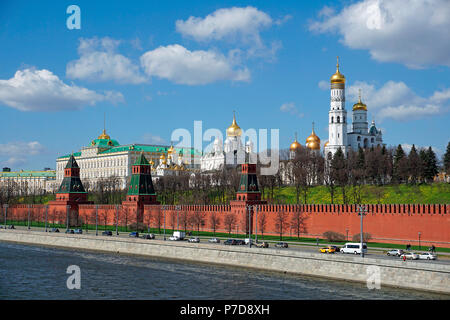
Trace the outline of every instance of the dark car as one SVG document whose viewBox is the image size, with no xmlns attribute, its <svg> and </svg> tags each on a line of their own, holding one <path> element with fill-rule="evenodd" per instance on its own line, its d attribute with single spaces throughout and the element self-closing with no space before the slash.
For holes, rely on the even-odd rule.
<svg viewBox="0 0 450 320">
<path fill-rule="evenodd" d="M 340 248 L 336 246 L 332 245 L 333 246 L 329 246 L 335 250 L 335 252 L 340 252 Z"/>
<path fill-rule="evenodd" d="M 64 232 L 67 234 L 74 234 L 75 233 L 73 229 L 68 229 Z"/>
<path fill-rule="evenodd" d="M 236 244 L 239 245 L 246 245 L 244 240 L 236 240 Z"/>
<path fill-rule="evenodd" d="M 82 234 L 83 233 L 82 229 L 75 229 L 74 232 L 76 234 Z"/>
<path fill-rule="evenodd" d="M 155 239 L 155 235 L 153 234 L 146 234 L 141 237 L 144 239 Z"/>
<path fill-rule="evenodd" d="M 15 229 L 14 225 L 11 225 L 7 228 L 10 229 Z"/>
<path fill-rule="evenodd" d="M 102 235 L 107 236 L 112 236 L 112 231 L 108 230 L 106 230 L 102 232 Z"/>
<path fill-rule="evenodd" d="M 137 232 L 131 232 L 129 235 L 129 237 L 139 237 L 139 233 Z"/>
<path fill-rule="evenodd" d="M 53 228 L 48 232 L 54 232 L 59 233 L 60 232 L 59 229 L 55 228 Z"/>
<path fill-rule="evenodd" d="M 285 242 L 279 242 L 275 244 L 275 247 L 280 248 L 288 248 L 288 244 Z"/>
<path fill-rule="evenodd" d="M 237 241 L 233 239 L 229 239 L 225 241 L 224 240 L 224 245 L 234 245 L 238 244 L 235 242 Z"/>
</svg>

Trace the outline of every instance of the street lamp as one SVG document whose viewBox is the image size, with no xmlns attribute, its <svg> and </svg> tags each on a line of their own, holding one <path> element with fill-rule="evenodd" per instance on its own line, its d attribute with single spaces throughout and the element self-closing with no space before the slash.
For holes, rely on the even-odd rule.
<svg viewBox="0 0 450 320">
<path fill-rule="evenodd" d="M 251 211 L 254 207 L 254 205 L 247 205 L 248 217 L 248 234 L 249 244 L 249 248 L 251 248 L 252 239 L 251 238 Z"/>
<path fill-rule="evenodd" d="M 419 242 L 419 250 L 421 250 L 421 232 L 418 232 Z"/>
<path fill-rule="evenodd" d="M 6 231 L 7 217 L 7 212 L 8 204 L 5 204 L 4 207 L 4 228 Z"/>
<path fill-rule="evenodd" d="M 45 208 L 45 232 L 47 232 L 47 227 L 48 211 L 48 205 L 46 205 Z"/>
<path fill-rule="evenodd" d="M 115 206 L 116 212 L 116 235 L 119 235 L 118 230 L 119 214 L 118 205 Z"/>
<path fill-rule="evenodd" d="M 98 205 L 96 205 L 96 236 L 98 236 Z"/>
<path fill-rule="evenodd" d="M 66 230 L 69 230 L 69 215 L 70 205 L 67 205 L 66 208 Z"/>
<path fill-rule="evenodd" d="M 359 212 L 358 215 L 360 215 L 361 219 L 360 236 L 361 256 L 363 258 L 364 258 L 363 243 L 363 218 L 367 211 L 366 206 L 360 205 L 358 208 Z"/>
</svg>

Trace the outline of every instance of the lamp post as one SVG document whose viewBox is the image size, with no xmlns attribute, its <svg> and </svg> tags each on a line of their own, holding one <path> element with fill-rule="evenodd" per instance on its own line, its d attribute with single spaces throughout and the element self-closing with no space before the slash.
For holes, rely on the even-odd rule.
<svg viewBox="0 0 450 320">
<path fill-rule="evenodd" d="M 45 232 L 47 232 L 47 227 L 48 211 L 48 205 L 46 205 L 45 208 Z"/>
<path fill-rule="evenodd" d="M 69 215 L 70 205 L 67 205 L 66 208 L 66 230 L 69 230 Z"/>
<path fill-rule="evenodd" d="M 421 233 L 419 230 L 418 234 L 419 242 L 419 250 L 421 250 Z"/>
<path fill-rule="evenodd" d="M 32 229 L 30 227 L 30 209 L 31 205 L 26 206 L 28 207 L 28 230 Z"/>
<path fill-rule="evenodd" d="M 4 207 L 4 228 L 6 231 L 7 217 L 7 212 L 8 204 L 5 204 Z"/>
<path fill-rule="evenodd" d="M 98 236 L 98 205 L 96 205 L 96 236 Z"/>
<path fill-rule="evenodd" d="M 258 226 L 257 214 L 259 206 L 255 206 L 255 243 L 257 243 L 257 224 Z"/>
<path fill-rule="evenodd" d="M 116 212 L 116 235 L 119 235 L 118 230 L 119 214 L 119 212 L 118 205 L 115 206 Z"/>
<path fill-rule="evenodd" d="M 363 243 L 363 218 L 367 211 L 366 207 L 362 205 L 361 204 L 358 208 L 359 211 L 358 216 L 359 214 L 361 218 L 360 221 L 361 221 L 360 224 L 361 225 L 360 230 L 360 239 L 361 253 L 361 257 L 364 258 Z"/>
</svg>

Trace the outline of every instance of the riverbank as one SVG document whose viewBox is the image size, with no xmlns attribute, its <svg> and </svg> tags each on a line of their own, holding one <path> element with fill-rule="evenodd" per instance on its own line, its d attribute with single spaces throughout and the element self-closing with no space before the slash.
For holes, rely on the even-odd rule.
<svg viewBox="0 0 450 320">
<path fill-rule="evenodd" d="M 362 258 L 358 256 L 330 255 L 292 250 L 252 248 L 196 243 L 177 242 L 128 238 L 115 238 L 90 235 L 72 235 L 22 231 L 16 230 L 0 230 L 0 241 L 4 241 L 57 247 L 139 255 L 218 264 L 244 268 L 249 268 L 343 280 L 366 283 L 368 278 L 376 279 L 379 273 L 380 286 L 386 286 L 450 294 L 450 265 L 437 263 L 427 264 L 410 261 L 386 260 L 368 257 Z"/>
</svg>

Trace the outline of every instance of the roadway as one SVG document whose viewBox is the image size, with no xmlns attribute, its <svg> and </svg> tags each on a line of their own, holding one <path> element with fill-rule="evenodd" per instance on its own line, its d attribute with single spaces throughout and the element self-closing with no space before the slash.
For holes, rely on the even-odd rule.
<svg viewBox="0 0 450 320">
<path fill-rule="evenodd" d="M 305 252 L 312 252 L 317 253 L 318 249 L 328 245 L 321 243 L 318 247 L 314 244 L 283 241 L 288 243 L 289 247 L 280 249 L 289 251 L 298 250 Z M 401 259 L 393 256 L 387 256 L 386 252 L 390 248 L 368 248 L 368 252 L 365 256 L 373 258 L 389 260 Z M 450 265 L 450 254 L 444 253 L 438 253 L 438 260 L 414 260 L 414 262 Z M 238 239 L 233 237 L 225 238 L 216 237 L 221 240 L 220 244 L 208 242 L 211 237 L 200 237 L 200 243 L 215 246 L 224 246 L 223 242 L 227 239 Z M 114 230 L 112 237 L 129 238 L 129 234 L 132 230 L 128 232 L 119 232 L 118 236 Z M 155 234 L 155 240 L 147 240 L 150 241 L 164 241 L 164 234 Z M 37 227 L 32 227 L 29 232 L 45 232 L 45 228 Z M 269 243 L 269 247 L 273 248 L 278 241 L 271 241 L 263 240 Z M 86 230 L 83 230 L 83 234 L 95 235 L 96 231 L 94 230 L 89 230 L 86 234 Z M 22 231 L 29 229 L 25 226 L 15 226 L 15 228 Z M 332 255 L 338 255 L 353 256 L 348 254 L 335 253 Z M 166 241 L 170 241 L 169 238 L 172 234 L 166 234 Z M 103 230 L 99 228 L 98 235 L 102 236 Z M 59 229 L 60 233 L 64 233 L 66 229 Z M 416 250 L 413 252 L 428 252 L 426 251 L 422 251 Z M 189 235 L 186 239 L 190 238 Z M 51 231 L 51 228 L 47 229 Z M 191 236 L 195 238 L 195 235 Z M 3 225 L 1 225 L 2 229 Z"/>
</svg>

